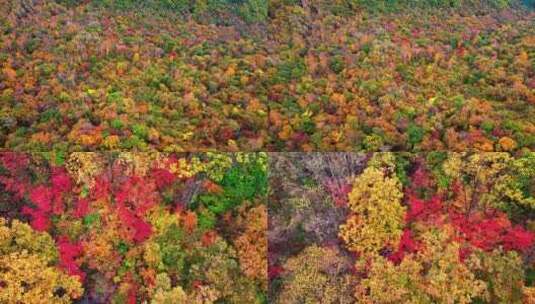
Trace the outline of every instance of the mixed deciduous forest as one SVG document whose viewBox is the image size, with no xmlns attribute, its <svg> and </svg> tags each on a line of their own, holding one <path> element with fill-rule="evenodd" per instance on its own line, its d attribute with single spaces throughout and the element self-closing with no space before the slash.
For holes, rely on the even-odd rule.
<svg viewBox="0 0 535 304">
<path fill-rule="evenodd" d="M 535 167 L 535 154 L 514 157 L 506 153 L 467 153 L 434 152 L 426 154 L 385 153 L 366 154 L 350 153 L 275 153 L 270 155 L 269 229 L 268 233 L 269 293 L 272 303 L 415 303 L 534 303 L 535 297 Z"/>
<path fill-rule="evenodd" d="M 92 0 L 2 0 L 0 20 L 0 143 L 3 149 L 17 151 L 93 151 L 104 150 L 181 152 L 207 150 L 230 151 L 468 151 L 515 151 L 535 149 L 535 71 L 535 20 L 532 1 L 496 0 L 413 0 L 368 1 L 354 0 L 275 0 L 271 1 L 255 0 Z"/>
<path fill-rule="evenodd" d="M 0 304 L 486 304 L 535 304 L 535 0 L 0 0 Z"/>
<path fill-rule="evenodd" d="M 38 303 L 150 303 L 155 304 L 266 303 L 267 277 L 267 208 L 267 158 L 265 154 L 220 154 L 216 153 L 179 155 L 128 153 L 74 153 L 63 156 L 52 153 L 4 153 L 0 156 L 0 303 Z"/>
<path fill-rule="evenodd" d="M 357 153 L 343 152 L 321 153 L 184 153 L 175 154 L 114 152 L 102 153 L 78 152 L 65 154 L 47 153 L 0 153 L 0 303 L 112 303 L 116 304 L 157 303 L 199 304 L 400 303 L 532 304 L 535 298 L 535 154 L 430 152 L 426 153 Z"/>
</svg>

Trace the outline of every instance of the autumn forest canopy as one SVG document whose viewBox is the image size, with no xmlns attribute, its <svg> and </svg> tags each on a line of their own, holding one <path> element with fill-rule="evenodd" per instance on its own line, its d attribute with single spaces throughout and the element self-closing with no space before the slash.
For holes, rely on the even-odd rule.
<svg viewBox="0 0 535 304">
<path fill-rule="evenodd" d="M 535 0 L 0 0 L 0 304 L 535 304 Z"/>
<path fill-rule="evenodd" d="M 434 152 L 425 154 L 401 153 L 270 153 L 270 194 L 269 201 L 268 259 L 269 297 L 271 303 L 285 304 L 312 303 L 332 304 L 347 303 L 384 304 L 508 303 L 529 304 L 535 300 L 535 266 L 533 253 L 535 249 L 535 202 L 533 195 L 535 176 L 535 154 L 513 157 L 506 153 L 467 153 Z"/>
<path fill-rule="evenodd" d="M 422 151 L 445 150 L 510 151 L 533 150 L 535 146 L 534 102 L 535 98 L 533 2 L 525 1 L 491 0 L 487 1 L 458 0 L 380 1 L 340 0 L 336 1 L 180 0 L 95 0 L 91 1 L 57 0 L 3 0 L 0 21 L 0 143 L 3 149 L 19 151 L 154 150 L 171 152 L 214 149 L 222 151 L 333 151 Z"/>
</svg>

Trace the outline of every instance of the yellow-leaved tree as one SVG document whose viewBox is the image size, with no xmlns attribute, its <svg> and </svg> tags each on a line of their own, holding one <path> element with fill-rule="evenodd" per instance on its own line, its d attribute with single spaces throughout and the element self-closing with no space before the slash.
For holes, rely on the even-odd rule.
<svg viewBox="0 0 535 304">
<path fill-rule="evenodd" d="M 60 303 L 71 303 L 73 299 L 79 298 L 83 292 L 82 283 L 74 276 L 70 276 L 56 267 L 58 254 L 53 240 L 47 233 L 34 231 L 30 226 L 14 219 L 9 227 L 4 219 L 0 217 L 0 282 L 2 286 L 0 290 L 0 303 L 12 304 L 21 303 L 51 304 Z"/>
<path fill-rule="evenodd" d="M 485 283 L 477 278 L 468 266 L 459 259 L 460 244 L 450 241 L 450 235 L 444 230 L 431 229 L 422 235 L 422 240 L 423 249 L 417 253 L 408 255 L 398 265 L 377 254 L 372 260 L 368 277 L 360 282 L 356 289 L 355 297 L 358 303 L 400 303 L 417 304 L 450 303 L 469 304 L 476 298 L 484 298 L 487 293 L 487 287 Z"/>
<path fill-rule="evenodd" d="M 352 268 L 350 261 L 340 253 L 337 249 L 313 245 L 306 248 L 298 255 L 287 260 L 283 267 L 288 272 L 288 276 L 283 280 L 282 291 L 277 299 L 277 303 L 284 304 L 302 303 L 307 304 L 319 303 L 332 304 L 347 304 L 354 303 L 354 299 L 352 296 L 353 283 L 356 279 L 347 271 Z"/>
<path fill-rule="evenodd" d="M 400 204 L 403 196 L 401 183 L 389 165 L 385 166 L 384 160 L 378 160 L 376 156 L 371 162 L 372 165 L 365 169 L 363 173 L 356 178 L 349 196 L 349 207 L 352 212 L 345 224 L 340 226 L 339 234 L 349 250 L 365 255 L 376 253 L 385 247 L 396 248 L 402 233 L 403 223 L 406 208 Z M 391 163 L 391 160 L 386 163 Z"/>
</svg>

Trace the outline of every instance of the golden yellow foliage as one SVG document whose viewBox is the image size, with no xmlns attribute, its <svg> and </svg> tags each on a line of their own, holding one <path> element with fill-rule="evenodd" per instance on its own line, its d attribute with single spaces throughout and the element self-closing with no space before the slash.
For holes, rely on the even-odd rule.
<svg viewBox="0 0 535 304">
<path fill-rule="evenodd" d="M 3 70 L 5 77 L 10 81 L 16 81 L 16 79 L 17 75 L 15 70 L 14 70 L 10 67 L 5 67 Z"/>
<path fill-rule="evenodd" d="M 114 150 L 118 148 L 119 146 L 120 140 L 119 136 L 115 135 L 110 135 L 104 139 L 102 143 L 103 147 L 104 147 L 109 150 Z"/>
<path fill-rule="evenodd" d="M 165 273 L 161 273 L 156 276 L 156 292 L 151 300 L 151 304 L 184 304 L 188 303 L 188 296 L 180 286 L 177 286 L 173 288 L 171 286 L 171 282 L 169 276 Z"/>
<path fill-rule="evenodd" d="M 88 267 L 99 271 L 105 275 L 103 276 L 110 278 L 115 275 L 115 271 L 120 264 L 121 258 L 117 251 L 114 249 L 113 240 L 118 236 L 113 232 L 108 232 L 106 228 L 103 232 L 93 233 L 83 242 L 84 251 L 84 255 L 88 263 Z"/>
<path fill-rule="evenodd" d="M 48 233 L 35 231 L 28 225 L 15 220 L 11 223 L 11 227 L 7 226 L 5 220 L 0 218 L 0 282 L 4 285 L 0 289 L 0 302 L 8 304 L 30 303 L 40 304 L 71 303 L 72 299 L 79 298 L 83 292 L 82 285 L 76 277 L 68 275 L 54 265 L 58 256 L 54 242 Z"/>
<path fill-rule="evenodd" d="M 122 152 L 118 154 L 116 162 L 126 167 L 127 172 L 125 173 L 140 176 L 144 176 L 148 173 L 152 166 L 155 161 L 158 161 L 159 158 L 163 157 L 163 155 L 159 153 L 140 153 Z"/>
<path fill-rule="evenodd" d="M 530 183 L 535 176 L 535 153 L 527 153 L 521 157 L 514 158 L 508 153 L 502 152 L 498 153 L 478 153 L 474 154 L 458 153 L 449 153 L 448 158 L 443 165 L 444 174 L 452 180 L 457 180 L 464 179 L 470 181 L 470 187 L 465 187 L 462 197 L 465 202 L 459 202 L 460 206 L 466 208 L 466 204 L 470 202 L 476 195 L 480 204 L 486 206 L 491 206 L 495 208 L 508 209 L 513 205 L 518 205 L 529 208 L 535 208 L 535 198 L 528 196 L 523 193 L 522 188 L 530 186 L 519 184 L 525 182 Z"/>
<path fill-rule="evenodd" d="M 56 260 L 58 256 L 54 242 L 52 238 L 48 233 L 35 231 L 28 225 L 17 220 L 13 220 L 10 227 L 7 224 L 5 219 L 0 218 L 0 254 L 5 255 L 12 253 L 23 251 L 41 256 L 46 258 L 46 262 L 51 262 Z"/>
<path fill-rule="evenodd" d="M 160 246 L 159 244 L 155 242 L 149 241 L 144 244 L 144 254 L 143 256 L 145 261 L 149 267 L 157 269 L 161 266 L 162 260 Z"/>
<path fill-rule="evenodd" d="M 523 295 L 524 283 L 524 274 L 522 258 L 514 251 L 504 252 L 501 250 L 496 249 L 491 253 L 478 251 L 472 254 L 467 263 L 473 273 L 477 273 L 479 278 L 483 279 L 487 284 L 488 288 L 484 298 L 488 303 L 521 303 Z"/>
<path fill-rule="evenodd" d="M 30 254 L 25 250 L 20 252 L 16 252 L 6 255 L 0 256 L 0 281 L 4 283 L 4 287 L 0 289 L 0 302 L 8 304 L 30 303 L 41 304 L 70 303 L 72 299 L 78 298 L 82 295 L 83 291 L 81 284 L 76 277 L 69 276 L 57 268 L 49 265 L 46 257 L 42 257 L 35 254 Z"/>
<path fill-rule="evenodd" d="M 102 155 L 98 153 L 86 152 L 72 152 L 68 157 L 66 163 L 66 168 L 70 175 L 74 180 L 78 184 L 92 185 L 95 177 L 103 170 L 103 163 L 102 158 L 101 160 Z"/>
<path fill-rule="evenodd" d="M 351 293 L 355 279 L 347 272 L 351 267 L 349 263 L 336 249 L 313 245 L 306 248 L 298 255 L 287 260 L 283 268 L 290 273 L 284 280 L 281 293 L 278 297 L 276 303 L 283 304 L 295 304 L 299 303 L 312 304 L 318 303 L 331 304 L 344 304 L 355 303 Z"/>
<path fill-rule="evenodd" d="M 386 176 L 384 170 L 373 167 L 369 167 L 359 176 L 358 176 L 353 184 L 353 188 L 349 195 L 349 207 L 353 213 L 345 224 L 340 226 L 339 236 L 344 240 L 348 249 L 354 251 L 364 254 L 371 254 L 376 253 L 386 246 L 396 247 L 401 236 L 405 209 L 401 204 L 401 200 L 403 195 L 401 191 L 401 184 L 397 177 L 393 176 Z"/>
<path fill-rule="evenodd" d="M 220 236 L 214 235 L 214 239 L 210 246 L 210 250 L 205 250 L 199 253 L 199 262 L 191 266 L 191 273 L 213 290 L 205 290 L 208 294 L 216 297 L 215 300 L 239 304 L 260 304 L 259 300 L 256 295 L 253 281 L 240 274 L 240 268 L 236 260 L 236 251 L 224 241 Z"/>
<path fill-rule="evenodd" d="M 211 304 L 218 299 L 219 295 L 217 291 L 208 286 L 201 285 L 195 288 L 191 293 L 187 294 L 181 286 L 172 287 L 170 277 L 165 273 L 156 274 L 156 291 L 150 303 L 153 304 Z"/>
<path fill-rule="evenodd" d="M 411 254 L 405 257 L 400 265 L 395 265 L 384 257 L 376 255 L 372 261 L 368 278 L 364 279 L 356 289 L 355 297 L 358 303 L 405 303 L 414 304 L 449 303 L 470 304 L 474 298 L 485 296 L 486 286 L 484 282 L 477 279 L 467 266 L 459 260 L 459 254 L 460 244 L 447 241 L 448 235 L 443 231 L 430 230 L 423 235 L 424 250 L 415 254 Z"/>
<path fill-rule="evenodd" d="M 176 163 L 173 163 L 170 167 L 170 172 L 176 175 L 180 178 L 189 178 L 200 172 L 205 170 L 206 164 L 202 163 L 197 157 L 193 157 L 189 162 L 187 159 L 183 158 L 178 159 Z"/>
</svg>

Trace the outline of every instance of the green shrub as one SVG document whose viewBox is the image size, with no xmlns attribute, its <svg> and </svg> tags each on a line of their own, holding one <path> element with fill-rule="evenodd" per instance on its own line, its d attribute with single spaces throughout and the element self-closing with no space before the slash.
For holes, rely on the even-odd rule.
<svg viewBox="0 0 535 304">
<path fill-rule="evenodd" d="M 256 198 L 267 194 L 267 174 L 260 158 L 246 162 L 238 163 L 226 171 L 221 180 L 220 185 L 223 189 L 222 193 L 214 194 L 204 194 L 199 196 L 199 201 L 212 213 L 216 215 L 222 214 L 240 205 L 245 201 L 252 201 Z"/>
<path fill-rule="evenodd" d="M 260 22 L 266 20 L 268 16 L 268 0 L 248 0 L 243 2 L 239 8 L 239 15 L 247 22 L 251 23 L 256 22 Z"/>
<path fill-rule="evenodd" d="M 176 224 L 172 224 L 165 232 L 165 233 L 158 237 L 156 240 L 159 246 L 163 263 L 167 269 L 179 272 L 183 269 L 184 265 L 184 261 L 185 255 L 184 251 L 182 247 L 182 243 L 184 238 L 184 233 Z"/>
<path fill-rule="evenodd" d="M 200 20 L 219 23 L 224 22 L 229 22 L 228 14 L 238 16 L 248 23 L 259 22 L 266 20 L 268 13 L 268 0 L 92 0 L 93 4 L 113 9 L 127 9 L 148 8 L 159 10 L 166 10 L 182 14 L 192 14 Z M 74 6 L 87 2 L 80 0 L 55 0 L 60 4 L 68 6 Z"/>
<path fill-rule="evenodd" d="M 331 58 L 330 63 L 330 67 L 332 71 L 338 74 L 343 71 L 344 67 L 344 62 L 342 57 L 340 56 L 335 56 Z"/>
<path fill-rule="evenodd" d="M 484 121 L 481 123 L 481 127 L 487 134 L 492 132 L 494 129 L 494 123 L 491 121 Z"/>
<path fill-rule="evenodd" d="M 124 125 L 123 126 L 123 122 L 119 119 L 114 119 L 111 123 L 111 127 L 118 130 L 122 129 Z"/>
<path fill-rule="evenodd" d="M 291 61 L 287 61 L 279 65 L 277 71 L 275 78 L 277 82 L 285 83 L 295 79 L 300 79 L 305 73 L 306 67 L 302 59 L 296 59 Z"/>
<path fill-rule="evenodd" d="M 83 224 L 86 226 L 90 226 L 93 224 L 98 224 L 100 221 L 100 215 L 97 213 L 93 213 L 86 215 L 83 219 Z"/>
<path fill-rule="evenodd" d="M 61 117 L 61 113 L 59 112 L 57 108 L 50 108 L 43 112 L 40 116 L 40 122 L 43 122 L 60 121 Z"/>
<path fill-rule="evenodd" d="M 332 14 L 341 16 L 348 15 L 352 12 L 365 9 L 370 12 L 393 12 L 403 9 L 426 8 L 457 8 L 465 6 L 473 6 L 480 5 L 484 1 L 474 0 L 334 0 L 330 1 L 320 0 L 312 0 L 310 1 L 318 10 L 326 11 Z M 486 2 L 490 7 L 502 9 L 510 5 L 515 1 L 511 0 L 491 0 Z M 524 0 L 523 2 L 528 6 L 533 6 L 534 0 Z M 284 2 L 296 2 L 294 1 L 281 1 Z"/>
<path fill-rule="evenodd" d="M 396 165 L 395 169 L 396 171 L 396 175 L 400 181 L 404 186 L 408 186 L 410 183 L 410 179 L 407 173 L 410 167 L 410 161 L 407 156 L 401 153 L 395 153 L 395 161 Z"/>
<path fill-rule="evenodd" d="M 203 231 L 213 229 L 216 223 L 216 218 L 213 212 L 210 211 L 205 209 L 198 213 L 198 226 L 201 231 Z"/>
<path fill-rule="evenodd" d="M 411 123 L 408 128 L 407 130 L 408 138 L 409 143 L 414 146 L 416 144 L 420 143 L 423 139 L 425 133 L 424 129 L 413 123 Z"/>
<path fill-rule="evenodd" d="M 146 150 L 148 146 L 146 142 L 142 139 L 136 135 L 133 135 L 121 143 L 121 148 L 126 149 L 133 149 Z"/>
<path fill-rule="evenodd" d="M 133 134 L 140 138 L 145 139 L 147 139 L 149 130 L 148 130 L 147 126 L 146 126 L 142 124 L 136 124 L 132 126 L 132 130 Z"/>
</svg>

